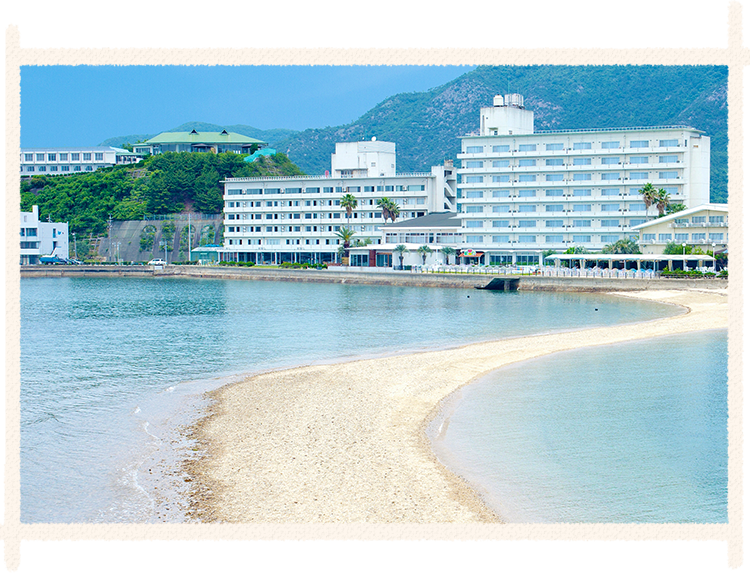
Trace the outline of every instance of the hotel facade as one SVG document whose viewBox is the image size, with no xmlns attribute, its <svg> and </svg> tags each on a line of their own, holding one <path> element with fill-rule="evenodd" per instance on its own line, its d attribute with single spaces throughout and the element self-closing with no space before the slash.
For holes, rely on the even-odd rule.
<svg viewBox="0 0 750 573">
<path fill-rule="evenodd" d="M 69 255 L 68 223 L 43 222 L 39 220 L 38 206 L 34 205 L 31 212 L 20 212 L 20 265 L 38 264 L 41 256 L 54 255 L 67 259 Z"/>
<path fill-rule="evenodd" d="M 461 138 L 457 190 L 457 210 L 461 223 L 462 247 L 481 253 L 476 260 L 486 263 L 540 262 L 542 251 L 580 247 L 594 251 L 623 238 L 638 238 L 635 228 L 656 216 L 656 206 L 647 210 L 639 190 L 647 183 L 668 192 L 673 203 L 684 203 L 688 208 L 709 202 L 710 139 L 700 131 L 687 127 L 663 127 L 548 131 L 534 132 L 533 111 L 525 109 L 520 94 L 494 97 L 494 106 L 480 109 L 480 132 Z"/>
<path fill-rule="evenodd" d="M 350 227 L 355 233 L 352 241 L 371 241 L 373 247 L 368 255 L 368 266 L 388 266 L 391 260 L 391 250 L 377 252 L 383 238 L 381 228 L 386 222 L 377 201 L 383 198 L 392 199 L 398 206 L 400 212 L 395 222 L 421 217 L 437 211 L 456 211 L 456 175 L 451 162 L 431 168 L 431 172 L 400 174 L 396 172 L 395 143 L 371 140 L 367 141 L 337 143 L 331 159 L 331 173 L 323 176 L 241 178 L 224 179 L 224 241 L 221 258 L 230 261 L 278 264 L 284 262 L 330 263 L 337 260 L 340 242 L 336 234 L 342 227 Z M 347 194 L 354 196 L 359 204 L 349 219 L 340 201 Z"/>
<path fill-rule="evenodd" d="M 22 177 L 30 177 L 36 175 L 67 175 L 85 172 L 92 172 L 98 169 L 120 165 L 129 165 L 143 160 L 140 155 L 123 149 L 112 147 L 99 146 L 95 147 L 27 148 L 21 149 L 20 160 L 20 173 Z"/>
</svg>

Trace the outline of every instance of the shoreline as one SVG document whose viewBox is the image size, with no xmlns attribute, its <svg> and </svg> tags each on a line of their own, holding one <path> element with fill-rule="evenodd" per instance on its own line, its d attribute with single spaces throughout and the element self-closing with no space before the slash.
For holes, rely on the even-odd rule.
<svg viewBox="0 0 750 573">
<path fill-rule="evenodd" d="M 433 452 L 425 428 L 439 413 L 442 402 L 459 388 L 505 365 L 561 351 L 694 331 L 728 327 L 726 291 L 663 290 L 611 294 L 684 306 L 689 311 L 676 316 L 628 324 L 473 343 L 455 348 L 331 364 L 305 366 L 253 376 L 209 393 L 214 402 L 205 417 L 191 428 L 191 435 L 202 445 L 205 455 L 184 464 L 193 481 L 189 517 L 208 522 L 355 523 L 499 523 L 499 519 L 466 482 L 443 466 Z"/>
</svg>

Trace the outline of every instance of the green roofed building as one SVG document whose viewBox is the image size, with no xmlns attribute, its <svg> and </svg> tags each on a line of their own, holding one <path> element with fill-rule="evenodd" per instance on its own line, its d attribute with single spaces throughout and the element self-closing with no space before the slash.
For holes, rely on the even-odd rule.
<svg viewBox="0 0 750 573">
<path fill-rule="evenodd" d="M 250 137 L 224 130 L 220 132 L 199 132 L 193 130 L 189 132 L 164 132 L 140 144 L 135 144 L 133 151 L 137 154 L 158 154 L 166 152 L 202 152 L 219 153 L 228 152 L 249 154 L 267 145 L 267 143 Z"/>
</svg>

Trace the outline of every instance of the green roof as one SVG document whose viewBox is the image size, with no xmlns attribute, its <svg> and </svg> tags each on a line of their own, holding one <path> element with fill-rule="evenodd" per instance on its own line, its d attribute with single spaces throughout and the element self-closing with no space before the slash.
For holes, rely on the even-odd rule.
<svg viewBox="0 0 750 573">
<path fill-rule="evenodd" d="M 152 138 L 144 143 L 148 145 L 163 144 L 183 143 L 198 144 L 216 144 L 220 143 L 239 144 L 266 144 L 263 141 L 232 132 L 198 132 L 194 130 L 190 132 L 164 132 Z"/>
</svg>

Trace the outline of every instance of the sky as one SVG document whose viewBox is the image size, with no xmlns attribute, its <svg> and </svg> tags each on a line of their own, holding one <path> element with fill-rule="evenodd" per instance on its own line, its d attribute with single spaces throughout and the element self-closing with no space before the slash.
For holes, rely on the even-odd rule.
<svg viewBox="0 0 750 573">
<path fill-rule="evenodd" d="M 191 121 L 199 121 L 226 126 L 240 124 L 263 129 L 282 128 L 300 130 L 347 124 L 355 120 L 384 99 L 396 93 L 425 91 L 448 82 L 471 70 L 475 66 L 22 66 L 21 71 L 21 148 L 96 145 L 111 137 L 136 134 L 155 134 Z"/>
</svg>

